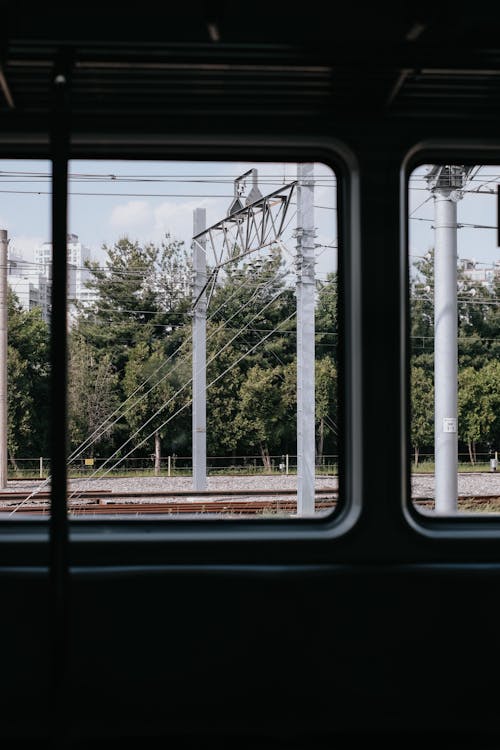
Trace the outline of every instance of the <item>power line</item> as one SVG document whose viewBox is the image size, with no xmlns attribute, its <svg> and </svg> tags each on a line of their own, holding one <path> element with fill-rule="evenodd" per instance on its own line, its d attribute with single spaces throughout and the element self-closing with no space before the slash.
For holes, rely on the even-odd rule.
<svg viewBox="0 0 500 750">
<path fill-rule="evenodd" d="M 183 360 L 182 356 L 174 365 L 173 368 L 155 383 L 124 411 L 121 411 L 123 406 L 139 392 L 175 355 L 179 353 L 183 346 L 191 340 L 192 336 L 188 336 L 170 356 L 166 361 L 161 363 L 147 379 L 135 389 L 133 393 L 126 399 L 124 403 L 117 408 L 71 455 L 68 459 L 68 463 L 70 463 L 78 458 L 86 448 L 101 436 L 106 431 L 112 428 L 131 408 L 135 407 L 155 388 L 177 369 Z M 256 290 L 247 302 L 234 313 L 228 320 L 230 320 L 249 304 L 257 294 L 259 290 Z M 221 305 L 208 317 L 207 322 L 211 320 L 222 309 L 223 305 Z M 259 311 L 258 315 L 275 300 L 281 295 L 278 294 L 266 305 Z M 212 332 L 207 338 L 207 342 L 220 331 L 220 327 Z M 217 354 L 220 354 L 238 335 L 238 334 L 229 342 L 227 342 Z M 112 424 L 108 424 L 111 418 L 118 415 Z M 186 387 L 192 381 L 192 377 L 182 388 Z M 254 320 L 257 316 L 254 316 L 250 321 Z M 266 284 L 261 284 L 264 289 Z M 238 289 L 233 293 L 235 294 L 239 291 Z M 178 394 L 174 394 L 174 398 Z M 172 400 L 170 399 L 167 404 Z"/>
<path fill-rule="evenodd" d="M 226 174 L 222 173 L 214 174 L 191 174 L 187 173 L 179 174 L 174 173 L 151 175 L 151 173 L 142 174 L 112 173 L 91 173 L 69 172 L 68 179 L 72 180 L 125 181 L 174 181 L 178 182 L 198 180 L 207 181 L 224 181 L 233 184 L 235 179 L 234 174 Z M 0 170 L 0 179 L 7 177 L 29 178 L 38 177 L 48 180 L 52 178 L 51 172 L 37 172 L 18 170 Z M 289 180 L 276 173 L 264 173 L 260 171 L 258 183 L 272 182 L 272 184 L 285 184 Z M 322 183 L 326 182 L 335 183 L 336 179 L 334 174 L 330 175 L 315 174 L 312 181 L 316 183 Z M 293 162 L 289 166 L 296 166 Z"/>
<path fill-rule="evenodd" d="M 207 384 L 207 390 L 219 380 L 223 377 L 246 356 L 247 356 L 268 338 L 268 335 L 256 343 L 253 347 L 238 358 L 213 380 Z M 117 461 L 112 467 L 107 470 L 106 474 L 113 470 L 120 463 L 131 455 L 136 450 L 148 440 L 151 439 L 157 430 L 153 430 L 148 436 L 144 438 L 128 453 Z M 192 403 L 192 399 L 189 399 L 183 406 L 178 409 L 176 413 L 163 422 L 159 428 L 160 430 L 188 406 Z M 283 321 L 278 325 L 282 325 L 295 316 L 295 311 Z M 141 427 L 139 431 L 143 429 L 157 414 L 156 413 Z"/>
<path fill-rule="evenodd" d="M 192 194 L 170 193 L 160 193 L 156 194 L 148 193 L 128 193 L 94 192 L 82 192 L 68 191 L 68 196 L 74 195 L 96 197 L 167 197 L 190 198 L 224 198 L 230 199 L 234 197 L 232 194 Z M 34 191 L 12 190 L 0 190 L 1 194 L 19 194 L 42 195 L 52 195 L 52 191 Z"/>
<path fill-rule="evenodd" d="M 105 466 L 108 461 L 112 459 L 152 421 L 175 398 L 192 382 L 192 377 L 169 399 L 139 428 L 111 455 L 99 469 L 100 470 Z M 190 399 L 168 419 L 159 427 L 146 437 L 127 454 L 116 462 L 106 473 L 114 469 L 119 463 L 130 455 L 135 450 L 152 437 L 156 431 L 161 429 L 191 403 L 193 399 Z M 220 375 L 207 385 L 207 389 L 216 382 L 246 356 L 265 340 L 269 337 L 266 336 L 258 342 L 252 349 L 245 353 L 234 362 Z M 209 359 L 206 364 L 207 368 L 212 361 L 213 361 L 237 338 L 239 334 L 236 335 L 221 347 L 218 352 Z M 290 316 L 279 324 L 280 326 L 296 314 L 295 310 Z M 91 479 L 96 475 L 97 471 L 88 478 Z M 246 330 L 244 325 L 239 332 Z M 269 305 L 267 305 L 257 314 L 259 314 Z"/>
</svg>

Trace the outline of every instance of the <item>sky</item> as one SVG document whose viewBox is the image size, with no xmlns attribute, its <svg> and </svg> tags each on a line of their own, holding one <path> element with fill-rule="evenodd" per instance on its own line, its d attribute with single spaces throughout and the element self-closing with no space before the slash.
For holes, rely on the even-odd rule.
<svg viewBox="0 0 500 750">
<path fill-rule="evenodd" d="M 90 248 L 93 260 L 104 262 L 103 244 L 111 245 L 123 236 L 142 242 L 162 240 L 166 233 L 190 247 L 193 229 L 193 210 L 205 207 L 209 226 L 224 218 L 234 195 L 234 180 L 253 166 L 257 168 L 260 190 L 264 195 L 297 178 L 297 166 L 291 163 L 112 161 L 87 161 L 71 161 L 69 191 L 69 232 L 77 234 L 81 242 Z M 8 230 L 11 253 L 33 260 L 35 247 L 50 239 L 50 165 L 48 161 L 0 160 L 0 227 Z M 497 240 L 497 186 L 500 182 L 500 166 L 490 165 L 475 169 L 458 204 L 458 255 L 462 258 L 472 258 L 480 265 L 492 265 L 500 256 Z M 316 164 L 315 169 L 314 221 L 317 227 L 316 272 L 320 279 L 336 267 L 336 243 L 337 237 L 335 176 L 326 165 Z M 433 217 L 435 208 L 425 180 L 428 167 L 419 167 L 409 178 L 409 250 L 412 261 L 426 254 L 434 243 Z M 295 245 L 292 234 L 295 224 L 293 205 L 284 245 L 289 249 L 288 260 L 291 264 Z"/>
<path fill-rule="evenodd" d="M 70 162 L 68 231 L 77 235 L 82 243 L 91 249 L 91 258 L 103 264 L 106 256 L 102 245 L 110 246 L 123 236 L 142 242 L 159 242 L 166 234 L 190 247 L 193 233 L 193 213 L 195 208 L 205 208 L 208 227 L 225 218 L 234 196 L 234 180 L 250 168 L 257 167 L 260 192 L 265 195 L 297 179 L 297 164 L 281 163 L 97 161 L 86 160 Z M 30 260 L 34 259 L 34 249 L 43 242 L 50 240 L 50 164 L 46 162 L 0 161 L 0 228 L 7 228 L 12 253 Z M 314 199 L 315 208 L 317 275 L 321 278 L 336 268 L 336 245 L 337 236 L 335 175 L 327 166 L 319 164 L 313 167 L 316 181 Z M 284 244 L 289 251 L 288 262 L 292 261 L 296 241 L 292 236 L 296 223 L 295 214 L 296 206 L 292 205 L 287 216 L 288 228 L 284 236 Z"/>
<path fill-rule="evenodd" d="M 497 198 L 497 187 L 500 183 L 500 165 L 484 165 L 473 170 L 457 205 L 457 252 L 459 258 L 475 260 L 478 268 L 489 266 L 500 259 L 500 249 L 497 244 L 498 235 Z M 426 184 L 425 176 L 430 168 L 428 164 L 415 170 L 410 177 L 409 204 L 409 251 L 411 260 L 415 260 L 424 255 L 434 246 L 434 202 Z"/>
</svg>

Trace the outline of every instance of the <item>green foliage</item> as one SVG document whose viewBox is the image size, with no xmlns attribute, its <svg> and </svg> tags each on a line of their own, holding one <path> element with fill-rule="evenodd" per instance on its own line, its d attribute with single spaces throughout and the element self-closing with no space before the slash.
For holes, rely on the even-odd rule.
<svg viewBox="0 0 500 750">
<path fill-rule="evenodd" d="M 34 405 L 33 397 L 30 391 L 30 386 L 27 373 L 28 367 L 28 362 L 22 358 L 18 350 L 12 346 L 8 346 L 8 361 L 7 365 L 8 389 L 8 422 L 7 441 L 8 453 L 12 456 L 19 455 L 19 451 L 29 443 L 31 418 L 33 417 Z"/>
<path fill-rule="evenodd" d="M 279 390 L 283 379 L 283 371 L 293 359 L 295 348 L 295 300 L 293 290 L 285 285 L 285 275 L 279 248 L 272 248 L 269 256 L 258 262 L 240 263 L 234 268 L 230 267 L 214 289 L 210 308 L 211 312 L 207 330 L 207 445 L 210 455 L 224 455 L 228 452 L 252 453 L 260 449 L 264 464 L 268 466 L 270 454 L 288 440 L 288 415 L 284 413 Z M 252 399 L 257 399 L 256 381 L 263 388 L 269 388 L 271 380 L 279 391 L 265 392 L 269 408 L 271 400 L 279 410 L 276 420 L 261 411 L 258 420 L 252 420 Z"/>
<path fill-rule="evenodd" d="M 459 439 L 468 445 L 471 461 L 475 461 L 476 448 L 477 444 L 493 448 L 499 444 L 498 413 L 498 402 L 494 391 L 498 392 L 497 370 L 500 359 L 500 341 L 498 335 L 500 328 L 500 278 L 498 274 L 490 287 L 467 277 L 463 270 L 459 269 L 457 275 L 457 303 L 459 418 Z M 430 250 L 424 259 L 419 259 L 414 265 L 416 273 L 412 287 L 410 306 L 410 331 L 412 351 L 412 443 L 417 459 L 419 446 L 432 444 L 434 439 L 430 427 L 433 412 L 432 391 L 434 364 L 434 309 L 433 305 L 434 289 L 434 251 Z"/>
<path fill-rule="evenodd" d="M 500 329 L 500 305 L 498 301 L 500 297 L 500 278 L 496 282 L 491 289 L 480 283 L 474 282 L 464 276 L 462 271 L 459 275 L 458 308 L 459 321 L 458 326 L 458 350 L 460 367 L 473 366 L 476 370 L 491 361 L 500 359 L 500 342 L 498 338 L 498 333 Z"/>
<path fill-rule="evenodd" d="M 287 323 L 283 322 L 294 313 L 296 305 L 293 290 L 285 285 L 285 273 L 279 248 L 273 246 L 268 257 L 257 263 L 248 263 L 240 262 L 236 268 L 228 267 L 227 272 L 214 289 L 210 306 L 212 323 L 220 330 L 211 343 L 207 342 L 207 354 L 216 352 L 221 346 L 230 341 L 235 352 L 249 352 L 239 367 L 245 372 L 255 364 L 261 364 L 264 360 L 269 366 L 290 361 L 295 351 L 295 324 L 293 320 Z M 265 336 L 266 340 L 260 343 Z"/>
<path fill-rule="evenodd" d="M 434 252 L 432 248 L 424 258 L 419 259 L 415 262 L 416 278 L 412 288 L 412 293 L 410 309 L 410 335 L 415 354 L 420 354 L 428 348 L 433 349 L 434 323 L 434 309 L 433 305 L 434 285 L 434 274 L 433 270 Z"/>
<path fill-rule="evenodd" d="M 164 345 L 160 342 L 155 341 L 150 344 L 140 341 L 131 352 L 125 370 L 123 382 L 124 395 L 129 402 L 126 408 L 125 417 L 129 425 L 131 434 L 138 433 L 131 446 L 143 442 L 144 450 L 150 449 L 154 442 L 154 433 L 157 439 L 165 438 L 168 434 L 172 436 L 168 444 L 176 451 L 180 448 L 179 440 L 173 437 L 187 431 L 186 418 L 186 406 L 190 403 L 191 389 L 187 387 L 190 376 L 182 365 L 182 361 L 173 362 L 166 354 Z"/>
<path fill-rule="evenodd" d="M 459 436 L 468 444 L 472 462 L 476 461 L 475 445 L 479 442 L 493 446 L 498 444 L 500 440 L 500 362 L 494 361 L 477 370 L 471 367 L 466 368 L 459 373 L 458 396 L 458 404 L 459 418 L 458 422 Z"/>
<path fill-rule="evenodd" d="M 96 292 L 96 301 L 91 307 L 81 307 L 70 337 L 75 343 L 71 347 L 73 365 L 70 374 L 70 428 L 74 445 L 85 438 L 91 425 L 104 416 L 96 388 L 100 384 L 102 400 L 109 412 L 122 405 L 113 429 L 105 433 L 105 450 L 101 442 L 101 451 L 110 454 L 117 450 L 141 424 L 157 411 L 173 380 L 153 379 L 152 371 L 178 350 L 186 333 L 187 312 L 190 306 L 190 262 L 182 243 L 167 237 L 158 245 L 147 243 L 142 245 L 125 237 L 117 241 L 112 247 L 104 246 L 107 256 L 103 268 L 96 263 L 87 264 L 93 278 L 87 285 Z M 169 415 L 168 411 L 151 420 L 151 430 L 156 429 Z M 150 379 L 149 386 L 127 401 L 144 380 Z M 184 344 L 181 348 L 186 355 L 190 348 Z M 136 443 L 149 433 L 137 436 Z M 90 418 L 92 410 L 97 419 Z"/>
<path fill-rule="evenodd" d="M 432 376 L 425 368 L 417 366 L 412 366 L 411 373 L 411 444 L 413 448 L 415 456 L 415 464 L 417 464 L 419 451 L 422 446 L 433 445 L 434 439 L 434 389 Z"/>
<path fill-rule="evenodd" d="M 338 426 L 337 370 L 333 358 L 326 356 L 315 361 L 315 414 L 317 426 L 317 452 L 320 462 L 325 451 L 325 442 L 331 434 L 334 438 L 331 453 L 337 448 Z"/>
<path fill-rule="evenodd" d="M 240 408 L 239 392 L 243 379 L 242 368 L 234 364 L 242 354 L 230 344 L 224 344 L 224 336 L 219 336 L 219 331 L 209 324 L 208 335 L 213 334 L 210 340 L 210 354 L 207 359 L 212 359 L 207 368 L 207 450 L 210 455 L 225 455 L 229 453 L 235 453 L 239 444 L 239 432 L 233 427 Z"/>
<path fill-rule="evenodd" d="M 14 293 L 10 292 L 8 299 L 8 434 L 7 438 L 8 450 L 11 456 L 34 457 L 48 454 L 49 352 L 49 334 L 48 327 L 41 317 L 41 312 L 38 308 L 28 311 L 22 309 Z"/>
<path fill-rule="evenodd" d="M 92 307 L 81 310 L 79 327 L 83 335 L 95 348 L 108 354 L 121 379 L 127 362 L 129 349 L 140 343 L 171 336 L 184 322 L 189 305 L 188 296 L 189 262 L 182 243 L 170 239 L 168 234 L 166 240 L 159 245 L 149 244 L 141 245 L 126 238 L 120 239 L 113 247 L 103 246 L 108 255 L 104 268 L 95 263 L 87 264 L 94 279 L 87 285 L 97 293 L 97 301 Z"/>
<path fill-rule="evenodd" d="M 337 272 L 332 272 L 327 275 L 326 281 L 319 283 L 317 304 L 315 316 L 316 342 L 316 354 L 320 358 L 326 355 L 335 363 L 337 362 L 338 334 L 338 276 Z"/>
<path fill-rule="evenodd" d="M 192 410 L 191 265 L 184 246 L 167 235 L 162 244 L 142 244 L 123 238 L 106 249 L 105 267 L 89 264 L 96 301 L 91 307 L 81 308 L 70 332 L 69 363 L 69 431 L 72 450 L 93 436 L 85 455 L 125 455 L 139 446 L 142 455 L 163 444 L 162 454 L 190 455 Z M 215 274 L 209 268 L 207 342 L 207 448 L 210 456 L 247 455 L 260 451 L 264 466 L 270 467 L 270 456 L 296 452 L 296 290 L 290 285 L 279 247 L 274 247 L 259 261 L 242 258 Z M 490 289 L 459 274 L 458 314 L 459 398 L 459 438 L 467 444 L 473 461 L 477 444 L 497 449 L 500 437 L 499 278 Z M 49 366 L 48 362 L 49 332 L 38 310 L 24 312 L 12 293 L 9 298 L 8 399 L 9 419 L 8 446 L 11 456 L 47 456 Z M 411 389 L 411 442 L 417 462 L 420 449 L 433 445 L 433 250 L 416 262 L 411 302 L 410 331 L 412 346 Z M 337 348 L 339 331 L 337 273 L 318 283 L 316 310 L 316 444 L 318 458 L 338 450 Z"/>
<path fill-rule="evenodd" d="M 99 449 L 105 450 L 106 444 L 117 428 L 113 419 L 113 415 L 119 403 L 118 378 L 109 354 L 100 352 L 79 336 L 72 335 L 69 342 L 68 393 L 68 424 L 71 452 L 92 436 L 89 446 L 83 454 L 92 458 Z"/>
<path fill-rule="evenodd" d="M 248 372 L 240 388 L 239 397 L 240 406 L 234 425 L 235 429 L 239 436 L 246 451 L 251 452 L 256 449 L 260 451 L 264 465 L 270 469 L 270 454 L 279 451 L 284 436 L 291 426 L 287 422 L 286 418 L 287 413 L 282 396 L 282 388 L 283 376 L 281 367 L 265 368 L 259 365 L 254 365 Z"/>
</svg>

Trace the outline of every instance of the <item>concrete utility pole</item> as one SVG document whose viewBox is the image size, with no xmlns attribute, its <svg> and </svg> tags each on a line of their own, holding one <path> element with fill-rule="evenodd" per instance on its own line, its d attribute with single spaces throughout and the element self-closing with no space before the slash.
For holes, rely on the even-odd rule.
<svg viewBox="0 0 500 750">
<path fill-rule="evenodd" d="M 192 466 L 193 490 L 206 490 L 207 484 L 206 477 L 207 473 L 206 466 L 206 311 L 207 307 L 205 289 L 207 280 L 206 261 L 206 236 L 202 234 L 200 238 L 193 240 L 192 251 L 194 280 L 193 289 L 193 301 L 196 302 L 193 312 L 192 334 L 193 339 L 192 374 L 193 379 L 192 388 L 193 397 L 192 416 Z M 206 230 L 206 210 L 199 208 L 194 210 L 193 223 L 193 236 L 195 237 Z"/>
<path fill-rule="evenodd" d="M 297 475 L 297 515 L 302 516 L 313 515 L 315 506 L 315 271 L 314 266 L 315 262 L 314 193 L 313 165 L 308 163 L 298 165 L 297 207 L 296 286 L 297 308 Z"/>
<path fill-rule="evenodd" d="M 442 166 L 433 168 L 427 176 L 427 180 L 434 197 L 435 216 L 434 287 L 434 380 L 435 404 L 435 511 L 441 514 L 451 514 L 457 512 L 458 486 L 458 434 L 457 388 L 458 366 L 457 335 L 457 203 L 463 196 L 461 192 L 471 168 L 460 166 Z"/>
<path fill-rule="evenodd" d="M 0 230 L 0 488 L 7 488 L 7 429 L 8 425 L 7 386 L 7 354 L 8 338 L 7 334 L 8 318 L 8 310 L 7 306 L 8 294 L 7 274 L 8 258 L 8 235 L 7 230 Z"/>
</svg>

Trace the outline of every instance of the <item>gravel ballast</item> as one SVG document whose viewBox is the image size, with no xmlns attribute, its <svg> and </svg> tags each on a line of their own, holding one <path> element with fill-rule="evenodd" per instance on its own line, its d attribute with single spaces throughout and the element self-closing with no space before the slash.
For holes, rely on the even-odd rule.
<svg viewBox="0 0 500 750">
<path fill-rule="evenodd" d="M 188 491 L 192 489 L 192 481 L 190 476 L 176 477 L 159 476 L 159 477 L 90 478 L 72 479 L 69 483 L 70 490 L 106 490 L 114 492 L 168 491 Z M 297 489 L 297 475 L 277 475 L 209 476 L 207 482 L 207 490 L 270 490 Z M 500 473 L 492 472 L 459 474 L 458 481 L 458 495 L 463 496 L 486 495 L 500 495 Z M 417 474 L 412 477 L 412 498 L 434 498 L 434 475 Z M 50 486 L 39 480 L 9 480 L 8 487 L 2 492 L 19 491 L 32 491 L 36 488 L 47 490 Z M 316 476 L 316 489 L 338 489 L 338 476 Z"/>
</svg>

